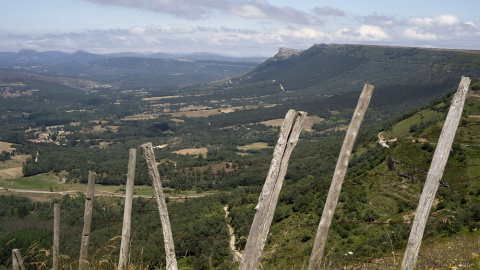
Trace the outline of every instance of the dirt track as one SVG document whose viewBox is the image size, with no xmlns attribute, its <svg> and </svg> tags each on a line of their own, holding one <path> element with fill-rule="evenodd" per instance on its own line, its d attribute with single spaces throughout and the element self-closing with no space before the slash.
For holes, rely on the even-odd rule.
<svg viewBox="0 0 480 270">
<path fill-rule="evenodd" d="M 229 223 L 228 218 L 229 213 L 228 210 L 228 205 L 223 208 L 226 214 L 225 215 L 225 220 L 226 220 L 230 235 L 230 239 L 229 244 L 231 250 L 233 254 L 234 261 L 238 262 L 241 261 L 242 255 L 235 247 L 235 243 L 236 241 L 233 229 Z"/>
</svg>

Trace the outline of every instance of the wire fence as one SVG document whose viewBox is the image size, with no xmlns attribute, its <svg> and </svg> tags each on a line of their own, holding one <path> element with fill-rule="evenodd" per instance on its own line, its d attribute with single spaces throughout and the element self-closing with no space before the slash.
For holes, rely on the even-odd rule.
<svg viewBox="0 0 480 270">
<path fill-rule="evenodd" d="M 393 250 L 394 255 L 375 254 L 372 258 L 359 258 L 344 260 L 349 263 L 347 269 L 386 269 L 398 267 L 401 262 L 401 251 Z M 192 200 L 200 204 L 204 201 L 215 201 L 222 202 L 253 195 L 258 195 L 263 188 L 259 186 L 251 186 L 244 189 L 241 194 L 235 194 L 228 192 L 200 197 L 179 196 L 178 200 L 187 201 Z M 174 235 L 175 241 L 187 239 L 194 241 L 206 241 L 212 244 L 210 248 L 229 249 L 228 234 L 217 237 L 201 237 L 193 234 L 188 231 L 176 231 Z M 369 226 L 389 226 L 401 224 L 410 225 L 410 220 L 399 221 L 361 220 L 346 220 L 340 219 L 332 221 L 337 224 L 349 224 Z M 419 259 L 419 266 L 425 266 L 440 268 L 445 268 L 456 261 L 450 261 L 444 257 L 434 257 L 421 253 Z M 344 186 L 362 187 L 366 184 L 358 180 L 375 177 L 395 177 L 394 171 L 390 174 L 382 173 L 371 173 L 367 172 L 358 176 L 345 179 Z M 277 257 L 268 255 L 263 258 L 262 263 L 279 260 L 288 261 L 300 267 L 297 269 L 306 269 L 305 259 L 308 265 L 308 256 Z M 161 237 L 160 232 L 161 223 L 158 221 L 149 227 L 157 228 L 143 244 L 142 249 L 153 249 L 163 253 L 163 246 L 155 244 L 157 236 Z M 315 192 L 324 191 L 328 189 L 330 185 L 326 183 L 307 185 L 287 185 L 283 187 L 284 191 L 296 190 L 301 191 L 309 190 Z M 157 209 L 146 209 L 150 204 L 154 203 L 154 196 L 145 196 L 145 200 L 132 212 L 132 216 L 157 211 Z M 480 222 L 480 218 L 471 218 L 467 219 L 434 220 L 432 225 L 448 223 L 450 225 L 462 225 L 468 222 Z M 285 229 L 284 233 L 292 232 L 300 228 L 318 227 L 318 222 L 298 222 Z M 296 155 L 295 159 L 313 158 L 339 150 L 341 146 L 335 146 L 310 155 Z M 122 224 L 123 212 L 107 221 L 96 223 L 94 227 L 101 228 L 115 224 Z M 205 249 L 200 248 L 176 249 L 177 256 L 186 257 L 190 254 L 197 254 Z M 119 204 L 114 200 L 100 200 L 100 209 Z M 461 168 L 476 167 L 480 166 L 480 164 L 459 164 L 447 165 L 447 168 Z M 134 223 L 132 245 L 141 240 L 135 237 L 135 231 L 140 230 L 144 224 Z M 459 179 L 454 179 L 454 183 L 469 183 L 480 178 L 479 176 Z M 172 225 L 188 222 L 190 217 L 184 217 L 180 219 L 172 219 Z M 368 142 L 357 145 L 357 148 L 371 146 L 374 142 Z M 414 175 L 426 175 L 426 171 L 414 171 Z M 265 173 L 267 172 L 256 168 L 255 173 Z M 327 254 L 325 260 L 326 265 L 331 261 Z M 119 198 L 125 197 L 125 193 L 115 195 Z M 71 237 L 80 236 L 81 232 L 78 230 L 77 234 L 71 235 Z M 115 235 L 121 235 L 121 229 L 117 229 Z M 421 136 L 427 138 L 434 133 Z M 480 123 L 467 124 L 470 125 L 480 125 Z M 144 258 L 146 262 L 153 258 Z M 349 258 L 349 252 L 344 255 Z M 467 262 L 469 258 L 461 259 Z M 265 164 L 270 163 L 264 160 Z"/>
<path fill-rule="evenodd" d="M 402 258 L 399 254 L 385 256 L 381 254 L 377 254 L 372 258 L 365 258 L 349 259 L 345 261 L 348 265 L 348 269 L 388 269 L 400 263 Z M 210 247 L 215 249 L 219 248 L 228 249 L 229 245 L 227 239 L 229 235 L 225 235 L 218 237 L 201 237 L 194 235 L 187 231 L 181 231 L 174 234 L 175 241 L 180 241 L 187 238 L 191 241 L 206 241 L 212 244 Z M 250 187 L 246 193 L 238 194 L 224 194 L 193 198 L 186 197 L 182 200 L 191 200 L 200 203 L 203 201 L 222 201 L 226 199 L 245 197 L 253 194 L 257 195 L 261 191 L 261 187 Z M 400 224 L 410 225 L 410 221 L 376 221 L 354 220 L 334 220 L 333 222 L 339 224 L 349 224 L 369 226 L 388 226 Z M 163 247 L 153 240 L 158 236 L 161 238 L 160 233 L 161 224 L 158 220 L 154 225 L 150 225 L 150 227 L 159 228 L 143 243 L 143 248 L 150 249 L 156 249 L 159 253 L 163 252 Z M 271 261 L 283 260 L 300 266 L 306 259 L 308 263 L 308 256 L 278 257 L 272 257 L 268 256 L 262 259 L 262 263 L 267 264 Z M 424 263 L 419 265 L 426 265 L 439 268 L 446 267 L 454 261 L 444 262 L 444 259 L 437 260 L 436 258 L 420 255 L 419 261 Z M 154 202 L 154 196 L 144 199 L 141 205 L 134 210 L 133 215 L 158 211 L 155 209 L 146 209 L 148 205 Z M 304 186 L 286 186 L 283 190 L 324 190 L 329 185 L 314 185 Z M 299 222 L 286 229 L 285 234 L 301 228 L 317 227 L 319 222 L 313 222 L 303 223 Z M 177 249 L 176 252 L 178 257 L 187 257 L 192 254 L 197 254 L 205 250 L 198 248 L 190 248 L 188 249 Z M 123 216 L 119 215 L 103 223 L 97 224 L 97 227 L 102 227 L 109 224 L 114 224 L 121 223 Z M 480 219 L 456 219 L 449 221 L 450 225 L 459 224 L 463 224 L 468 221 L 479 223 Z M 172 224 L 175 229 L 175 224 L 188 222 L 189 217 L 184 217 L 179 220 L 172 219 Z M 100 207 L 107 207 L 114 203 L 103 201 Z M 132 231 L 140 230 L 144 224 L 136 224 Z M 457 181 L 469 181 L 480 178 L 479 176 Z M 351 181 L 344 184 L 348 185 L 363 185 Z M 142 239 L 135 239 L 135 233 L 132 241 L 132 245 Z M 326 256 L 326 263 L 330 262 L 328 253 Z M 116 235 L 120 235 L 120 229 L 116 231 Z M 142 258 L 147 261 L 153 258 Z M 335 268 L 334 263 L 330 266 Z M 305 267 L 297 269 L 307 269 Z M 345 256 L 349 256 L 348 252 Z M 356 179 L 362 178 L 361 176 Z M 401 253 L 401 251 L 395 251 Z"/>
</svg>

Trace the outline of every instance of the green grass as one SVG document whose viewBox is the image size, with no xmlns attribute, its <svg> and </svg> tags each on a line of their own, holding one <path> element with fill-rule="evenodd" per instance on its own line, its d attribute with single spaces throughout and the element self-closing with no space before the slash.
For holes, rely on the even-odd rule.
<svg viewBox="0 0 480 270">
<path fill-rule="evenodd" d="M 240 150 L 246 150 L 244 151 L 251 150 L 256 150 L 266 148 L 272 148 L 272 146 L 269 146 L 268 143 L 264 142 L 256 142 L 247 145 L 241 146 L 236 147 Z"/>
<path fill-rule="evenodd" d="M 418 260 L 415 269 L 430 269 L 434 270 L 445 269 L 480 269 L 479 248 L 480 232 L 464 233 L 458 236 L 450 237 L 443 239 L 434 239 L 423 241 L 420 251 Z M 395 251 L 391 255 L 354 263 L 349 266 L 346 266 L 345 269 L 367 269 L 371 270 L 384 269 L 401 269 L 401 265 L 403 260 L 403 251 Z M 331 269 L 327 267 L 326 269 Z"/>
<path fill-rule="evenodd" d="M 59 178 L 55 174 L 51 173 L 41 174 L 33 176 L 11 179 L 0 180 L 0 186 L 7 189 L 21 189 L 27 190 L 50 191 L 59 191 L 64 190 L 65 186 L 59 182 Z"/>
<path fill-rule="evenodd" d="M 64 184 L 59 181 L 59 177 L 53 173 L 48 173 L 44 174 L 39 174 L 34 176 L 0 180 L 0 187 L 7 189 L 31 190 L 40 191 L 69 192 L 85 192 L 87 187 L 86 184 Z M 120 196 L 125 194 L 125 186 L 105 185 L 95 184 L 95 191 L 97 193 L 110 194 Z M 165 196 L 170 197 L 201 196 L 209 195 L 217 193 L 217 191 L 212 191 L 201 193 L 199 193 L 195 190 L 182 191 L 181 193 L 175 193 L 175 190 L 170 188 L 163 188 Z M 154 189 L 150 186 L 134 186 L 134 195 L 147 196 L 155 196 Z"/>
<path fill-rule="evenodd" d="M 134 195 L 141 195 L 148 196 L 152 196 L 154 195 L 154 191 L 152 187 L 150 186 L 135 186 L 134 189 Z M 164 191 L 165 193 L 165 190 Z"/>
<path fill-rule="evenodd" d="M 402 137 L 408 137 L 410 134 L 410 127 L 413 125 L 419 125 L 423 122 L 441 120 L 445 118 L 445 114 L 430 110 L 424 110 L 414 115 L 395 124 L 392 130 L 386 131 L 382 134 L 385 139 L 388 139 Z"/>
</svg>

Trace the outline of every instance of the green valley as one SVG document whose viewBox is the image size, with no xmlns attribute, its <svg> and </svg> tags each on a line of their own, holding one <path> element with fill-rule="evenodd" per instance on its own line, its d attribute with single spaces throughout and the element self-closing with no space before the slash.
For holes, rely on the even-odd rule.
<svg viewBox="0 0 480 270">
<path fill-rule="evenodd" d="M 96 67 L 114 65 L 123 71 L 109 75 L 111 82 L 98 79 L 92 70 L 87 79 L 72 75 L 63 77 L 26 69 L 13 71 L 8 65 L 0 70 L 0 151 L 5 160 L 0 162 L 0 215 L 0 267 L 11 267 L 11 249 L 20 248 L 32 268 L 42 269 L 51 264 L 51 243 L 54 203 L 61 203 L 61 245 L 62 263 L 67 268 L 75 268 L 80 245 L 85 185 L 89 171 L 96 171 L 98 196 L 95 200 L 90 250 L 91 268 L 112 269 L 118 260 L 123 212 L 123 199 L 129 150 L 147 142 L 152 142 L 167 201 L 177 258 L 181 269 L 232 269 L 238 267 L 232 256 L 228 223 L 233 229 L 236 250 L 243 252 L 280 129 L 279 124 L 289 109 L 307 111 L 309 118 L 292 155 L 261 261 L 262 269 L 306 269 L 341 145 L 364 83 L 374 84 L 375 90 L 355 145 L 326 246 L 324 264 L 326 269 L 399 269 L 422 188 L 454 92 L 461 76 L 471 76 L 472 82 L 464 111 L 428 223 L 418 265 L 419 269 L 457 267 L 460 263 L 478 266 L 478 246 L 468 239 L 477 239 L 480 220 L 480 55 L 478 51 L 447 50 L 358 45 L 318 44 L 304 51 L 285 54 L 286 49 L 255 67 L 233 74 L 218 73 L 212 82 L 199 81 L 155 86 L 151 76 L 164 71 L 159 68 L 141 77 L 152 62 L 139 59 L 94 59 L 88 64 Z M 141 153 L 137 150 L 130 263 L 134 269 L 152 269 L 165 267 L 165 254 L 160 222 L 146 164 Z M 47 193 L 31 195 L 14 191 L 18 189 L 37 190 Z M 125 72 L 132 66 L 138 67 L 137 72 L 124 79 Z M 126 79 L 138 82 L 99 87 Z M 58 62 L 50 68 L 60 69 Z M 388 147 L 378 144 L 383 139 Z M 451 255 L 442 249 L 451 248 Z"/>
</svg>

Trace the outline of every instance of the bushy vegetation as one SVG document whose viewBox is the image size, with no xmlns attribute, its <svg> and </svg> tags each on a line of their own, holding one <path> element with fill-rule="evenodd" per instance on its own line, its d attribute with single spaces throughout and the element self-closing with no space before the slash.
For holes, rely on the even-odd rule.
<svg viewBox="0 0 480 270">
<path fill-rule="evenodd" d="M 0 201 L 3 206 L 0 214 L 1 218 L 0 243 L 3 247 L 0 256 L 0 264 L 5 265 L 9 264 L 12 248 L 18 248 L 25 255 L 35 243 L 37 249 L 51 250 L 53 231 L 53 204 L 57 203 L 61 205 L 61 244 L 62 264 L 74 266 L 79 253 L 81 235 L 83 224 L 83 208 L 85 201 L 85 195 L 79 194 L 74 197 L 67 196 L 47 203 L 34 202 L 25 198 L 14 196 L 0 196 Z M 193 200 L 181 203 L 175 202 L 168 203 L 170 217 L 177 255 L 179 259 L 185 258 L 187 265 L 193 266 L 197 269 L 206 269 L 228 263 L 229 259 L 228 242 L 228 231 L 224 221 L 225 214 L 222 204 L 215 200 L 205 200 L 199 201 Z M 152 269 L 165 264 L 165 257 L 163 247 L 163 239 L 158 211 L 154 200 L 138 198 L 134 200 L 133 209 L 131 251 L 131 265 L 146 264 Z M 89 257 L 94 261 L 107 260 L 112 268 L 118 259 L 123 209 L 120 204 L 120 199 L 105 200 L 99 199 L 94 202 L 92 226 L 92 232 L 90 239 Z M 51 255 L 44 258 L 46 265 L 50 265 Z M 32 266 L 36 262 L 27 262 Z"/>
</svg>

